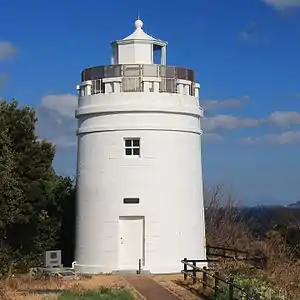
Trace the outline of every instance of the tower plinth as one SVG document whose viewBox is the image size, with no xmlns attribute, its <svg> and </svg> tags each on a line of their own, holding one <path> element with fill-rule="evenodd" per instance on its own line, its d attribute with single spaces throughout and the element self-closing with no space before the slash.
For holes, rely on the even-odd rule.
<svg viewBox="0 0 300 300">
<path fill-rule="evenodd" d="M 137 19 L 133 33 L 124 39 L 112 42 L 111 64 L 87 69 L 82 72 L 81 83 L 77 86 L 78 94 L 78 107 L 76 114 L 78 121 L 77 190 L 77 224 L 76 257 L 77 266 L 80 272 L 92 274 L 126 270 L 137 270 L 141 259 L 142 269 L 155 273 L 178 273 L 182 267 L 181 260 L 185 257 L 193 259 L 205 259 L 205 232 L 201 153 L 201 119 L 203 111 L 199 104 L 199 94 L 200 86 L 196 81 L 194 71 L 186 68 L 166 65 L 166 42 L 154 38 L 144 32 L 142 20 Z"/>
</svg>

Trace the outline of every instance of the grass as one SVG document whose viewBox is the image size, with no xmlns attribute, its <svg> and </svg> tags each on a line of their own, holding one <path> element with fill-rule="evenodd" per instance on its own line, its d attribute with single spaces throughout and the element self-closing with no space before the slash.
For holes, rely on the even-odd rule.
<svg viewBox="0 0 300 300">
<path fill-rule="evenodd" d="M 71 291 L 67 291 L 62 293 L 58 298 L 58 300 L 134 300 L 133 296 L 128 290 L 124 289 L 116 289 L 107 287 L 103 287 L 98 290 L 93 290 Z"/>
<path fill-rule="evenodd" d="M 76 280 L 72 280 L 68 279 L 64 280 L 51 278 L 45 279 L 30 280 L 29 275 L 18 275 L 14 278 L 0 280 L 0 300 L 54 300 L 61 299 L 59 300 L 70 299 L 103 299 L 130 300 L 135 298 L 128 298 L 127 294 L 129 293 L 130 287 L 126 281 L 122 277 L 113 275 L 108 276 L 104 275 L 88 276 L 83 276 Z M 64 291 L 60 295 L 55 292 L 57 291 Z M 110 287 L 113 291 L 109 294 Z M 51 293 L 47 295 L 47 290 Z M 84 294 L 86 290 L 88 294 Z M 105 291 L 107 295 L 103 294 Z M 58 298 L 63 296 L 65 298 Z M 93 295 L 93 290 L 95 295 Z M 102 296 L 100 293 L 102 291 Z"/>
</svg>

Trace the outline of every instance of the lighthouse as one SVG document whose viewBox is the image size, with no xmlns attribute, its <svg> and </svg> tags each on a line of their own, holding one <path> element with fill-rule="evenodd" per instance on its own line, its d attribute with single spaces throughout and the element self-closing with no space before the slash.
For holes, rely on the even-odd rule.
<svg viewBox="0 0 300 300">
<path fill-rule="evenodd" d="M 80 273 L 93 274 L 129 271 L 135 271 L 141 266 L 142 270 L 153 273 L 179 273 L 182 268 L 181 260 L 185 257 L 192 259 L 205 259 L 205 230 L 201 149 L 201 119 L 203 111 L 199 104 L 199 95 L 200 85 L 196 81 L 194 70 L 183 67 L 166 65 L 166 52 L 167 42 L 155 38 L 145 33 L 142 20 L 138 19 L 134 22 L 135 27 L 133 33 L 123 39 L 111 43 L 111 57 L 109 65 L 93 67 L 83 70 L 78 88 L 78 107 L 75 114 L 78 120 L 77 189 L 76 264 Z"/>
</svg>

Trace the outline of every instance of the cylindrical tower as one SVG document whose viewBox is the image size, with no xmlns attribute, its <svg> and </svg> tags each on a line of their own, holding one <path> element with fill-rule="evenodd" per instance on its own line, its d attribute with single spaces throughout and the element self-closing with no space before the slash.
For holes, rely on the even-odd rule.
<svg viewBox="0 0 300 300">
<path fill-rule="evenodd" d="M 77 88 L 79 93 L 78 108 L 76 112 L 78 123 L 77 196 L 77 230 L 76 257 L 77 267 L 80 272 L 92 274 L 126 270 L 136 270 L 141 259 L 142 268 L 153 273 L 178 273 L 182 268 L 181 260 L 185 257 L 192 259 L 205 259 L 205 232 L 201 154 L 201 132 L 200 119 L 203 115 L 203 111 L 199 104 L 199 84 L 195 82 L 194 71 L 185 68 L 166 65 L 166 42 L 155 39 L 142 30 L 143 23 L 139 19 L 135 23 L 135 31 L 127 37 L 112 43 L 112 56 L 110 65 L 90 68 L 83 71 L 81 83 Z"/>
</svg>

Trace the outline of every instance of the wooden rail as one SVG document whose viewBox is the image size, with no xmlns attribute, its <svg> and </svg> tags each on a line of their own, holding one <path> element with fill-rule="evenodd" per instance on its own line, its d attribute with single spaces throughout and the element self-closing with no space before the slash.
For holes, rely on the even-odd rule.
<svg viewBox="0 0 300 300">
<path fill-rule="evenodd" d="M 253 265 L 258 268 L 265 268 L 267 265 L 267 257 L 259 253 L 251 253 L 247 251 L 242 251 L 237 249 L 231 248 L 226 248 L 214 246 L 207 245 L 206 248 L 206 254 L 208 258 L 207 262 L 208 261 L 212 262 L 212 261 L 216 262 L 220 261 L 217 259 L 213 260 L 210 258 L 215 257 L 216 257 L 223 260 L 230 260 L 243 261 L 251 263 Z"/>
<path fill-rule="evenodd" d="M 182 261 L 184 269 L 181 271 L 184 275 L 184 280 L 188 279 L 188 276 L 192 278 L 194 284 L 198 282 L 201 283 L 200 289 L 200 293 L 204 294 L 208 287 L 210 289 L 214 292 L 216 298 L 221 291 L 221 284 L 227 286 L 228 292 L 228 300 L 236 300 L 234 299 L 241 300 L 235 297 L 235 292 L 238 291 L 248 300 L 261 300 L 261 295 L 252 293 L 234 282 L 234 278 L 230 277 L 227 279 L 221 276 L 220 276 L 219 272 L 212 272 L 206 267 L 201 268 L 197 267 L 197 263 L 202 262 L 207 262 L 207 260 L 189 260 L 185 257 Z M 201 272 L 202 276 L 196 276 Z"/>
</svg>

